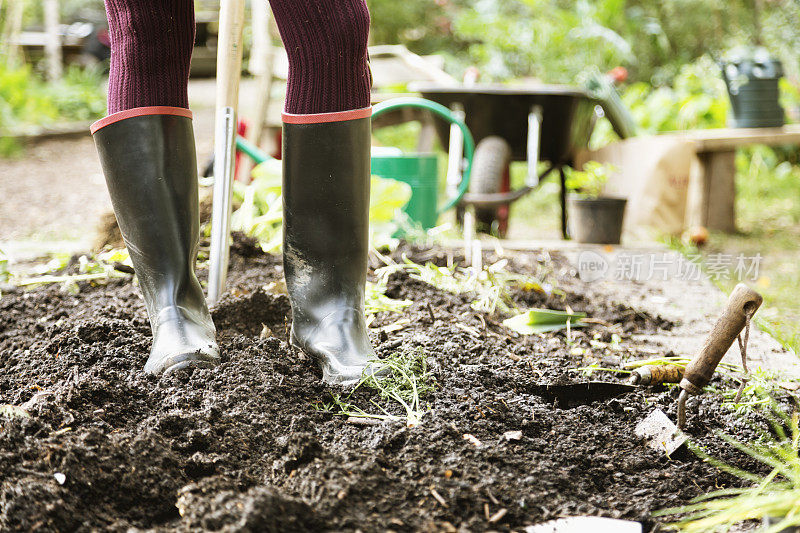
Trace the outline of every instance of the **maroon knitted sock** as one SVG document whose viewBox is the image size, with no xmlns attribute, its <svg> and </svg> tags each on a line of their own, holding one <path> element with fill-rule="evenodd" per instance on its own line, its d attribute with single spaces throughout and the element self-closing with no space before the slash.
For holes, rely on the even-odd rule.
<svg viewBox="0 0 800 533">
<path fill-rule="evenodd" d="M 193 0 L 105 0 L 111 44 L 111 56 L 108 95 L 108 114 L 137 107 L 166 106 L 189 108 L 187 92 L 189 69 L 195 30 Z"/>
<path fill-rule="evenodd" d="M 285 106 L 285 112 L 293 114 L 310 114 L 343 111 L 365 108 L 370 105 L 371 77 L 368 64 L 367 45 L 370 18 L 365 0 L 269 0 L 289 59 L 289 73 Z"/>
</svg>

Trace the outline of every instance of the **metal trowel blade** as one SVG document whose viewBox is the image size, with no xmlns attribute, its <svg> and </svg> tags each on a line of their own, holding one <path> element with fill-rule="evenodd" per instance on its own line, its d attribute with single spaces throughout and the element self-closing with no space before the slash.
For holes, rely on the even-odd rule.
<svg viewBox="0 0 800 533">
<path fill-rule="evenodd" d="M 664 452 L 669 456 L 685 444 L 688 438 L 668 417 L 662 410 L 656 409 L 636 425 L 634 432 L 638 438 L 645 441 L 647 446 L 655 450 Z"/>
<path fill-rule="evenodd" d="M 642 525 L 638 522 L 634 522 L 600 517 L 568 517 L 524 528 L 526 533 L 584 533 L 588 532 L 595 533 L 643 533 Z"/>
</svg>

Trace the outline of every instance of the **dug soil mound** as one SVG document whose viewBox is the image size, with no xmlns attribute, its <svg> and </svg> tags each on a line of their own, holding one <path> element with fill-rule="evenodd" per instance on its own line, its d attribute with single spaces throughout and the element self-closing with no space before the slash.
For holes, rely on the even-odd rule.
<svg viewBox="0 0 800 533">
<path fill-rule="evenodd" d="M 532 272 L 543 268 L 563 292 L 517 291 L 513 296 L 523 305 L 569 306 L 599 320 L 589 329 L 522 337 L 501 326 L 500 318 L 473 310 L 470 296 L 450 294 L 400 272 L 388 278 L 387 296 L 413 301 L 401 315 L 380 312 L 370 326 L 379 356 L 400 352 L 422 352 L 432 376 L 432 389 L 421 401 L 428 410 L 414 428 L 399 420 L 353 423 L 330 406 L 348 391 L 324 385 L 309 358 L 285 344 L 291 312 L 286 296 L 280 294 L 281 261 L 241 242 L 233 250 L 230 292 L 214 311 L 223 360 L 217 368 L 182 371 L 159 379 L 142 373 L 151 338 L 143 303 L 132 279 L 115 279 L 99 286 L 80 282 L 77 295 L 54 286 L 4 292 L 0 301 L 0 404 L 8 404 L 0 418 L 0 530 L 72 531 L 145 529 L 195 531 L 413 531 L 509 531 L 564 515 L 598 515 L 639 520 L 651 527 L 653 510 L 683 504 L 698 495 L 735 482 L 686 450 L 669 457 L 644 447 L 633 435 L 634 425 L 657 405 L 674 417 L 674 396 L 665 388 L 568 403 L 541 395 L 541 384 L 588 379 L 574 369 L 595 363 L 610 367 L 631 354 L 614 347 L 630 333 L 669 327 L 669 323 L 588 292 L 560 258 L 520 254 L 508 268 Z M 711 394 L 690 401 L 688 430 L 698 443 L 740 466 L 753 466 L 719 442 L 714 429 L 748 436 L 748 425 Z M 365 409 L 380 399 L 374 390 L 363 387 L 353 396 Z M 408 250 L 422 260 L 446 261 L 442 251 Z M 622 380 L 617 374 L 605 373 L 591 379 Z"/>
</svg>

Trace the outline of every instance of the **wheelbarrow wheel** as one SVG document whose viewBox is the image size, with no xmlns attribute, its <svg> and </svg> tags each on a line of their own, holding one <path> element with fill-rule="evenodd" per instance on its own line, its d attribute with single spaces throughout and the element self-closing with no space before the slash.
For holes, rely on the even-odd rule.
<svg viewBox="0 0 800 533">
<path fill-rule="evenodd" d="M 486 194 L 510 191 L 509 167 L 512 153 L 509 143 L 504 139 L 498 136 L 488 136 L 477 145 L 474 158 L 470 186 L 470 193 Z M 495 208 L 475 208 L 475 214 L 477 230 L 486 233 L 494 233 L 503 238 L 507 230 L 509 206 L 505 205 Z"/>
</svg>

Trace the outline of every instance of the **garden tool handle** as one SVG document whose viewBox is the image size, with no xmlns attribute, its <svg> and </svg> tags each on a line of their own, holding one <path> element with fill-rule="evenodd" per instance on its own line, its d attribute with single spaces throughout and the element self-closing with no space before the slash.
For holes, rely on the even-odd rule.
<svg viewBox="0 0 800 533">
<path fill-rule="evenodd" d="M 720 361 L 746 325 L 748 319 L 753 315 L 763 302 L 762 296 L 745 285 L 740 283 L 735 287 L 728 300 L 722 314 L 705 340 L 703 345 L 685 369 L 683 378 L 679 385 L 686 393 L 696 395 L 701 393 L 704 386 L 709 383 Z"/>
<path fill-rule="evenodd" d="M 218 54 L 217 60 L 215 140 L 214 145 L 214 184 L 212 214 L 212 224 L 208 292 L 207 301 L 213 305 L 218 301 L 225 288 L 229 261 L 229 246 L 233 180 L 235 171 L 234 152 L 239 86 L 241 71 L 243 45 L 242 40 L 245 0 L 221 0 L 220 5 Z"/>
<path fill-rule="evenodd" d="M 217 112 L 226 107 L 238 108 L 238 100 L 243 48 L 242 36 L 245 19 L 245 0 L 221 0 L 219 16 L 216 92 L 216 106 Z"/>
<path fill-rule="evenodd" d="M 384 101 L 374 106 L 372 116 L 376 117 L 393 110 L 410 107 L 425 109 L 442 118 L 451 124 L 457 125 L 463 134 L 464 156 L 467 161 L 458 190 L 454 196 L 448 199 L 444 205 L 437 210 L 437 214 L 441 214 L 459 203 L 469 187 L 472 164 L 475 148 L 474 138 L 465 123 L 446 107 L 433 101 L 417 97 L 399 97 Z"/>
<path fill-rule="evenodd" d="M 678 365 L 670 364 L 665 365 L 645 365 L 633 371 L 628 381 L 630 384 L 646 386 L 651 385 L 657 385 L 667 383 L 679 383 L 683 377 L 684 369 Z"/>
</svg>

